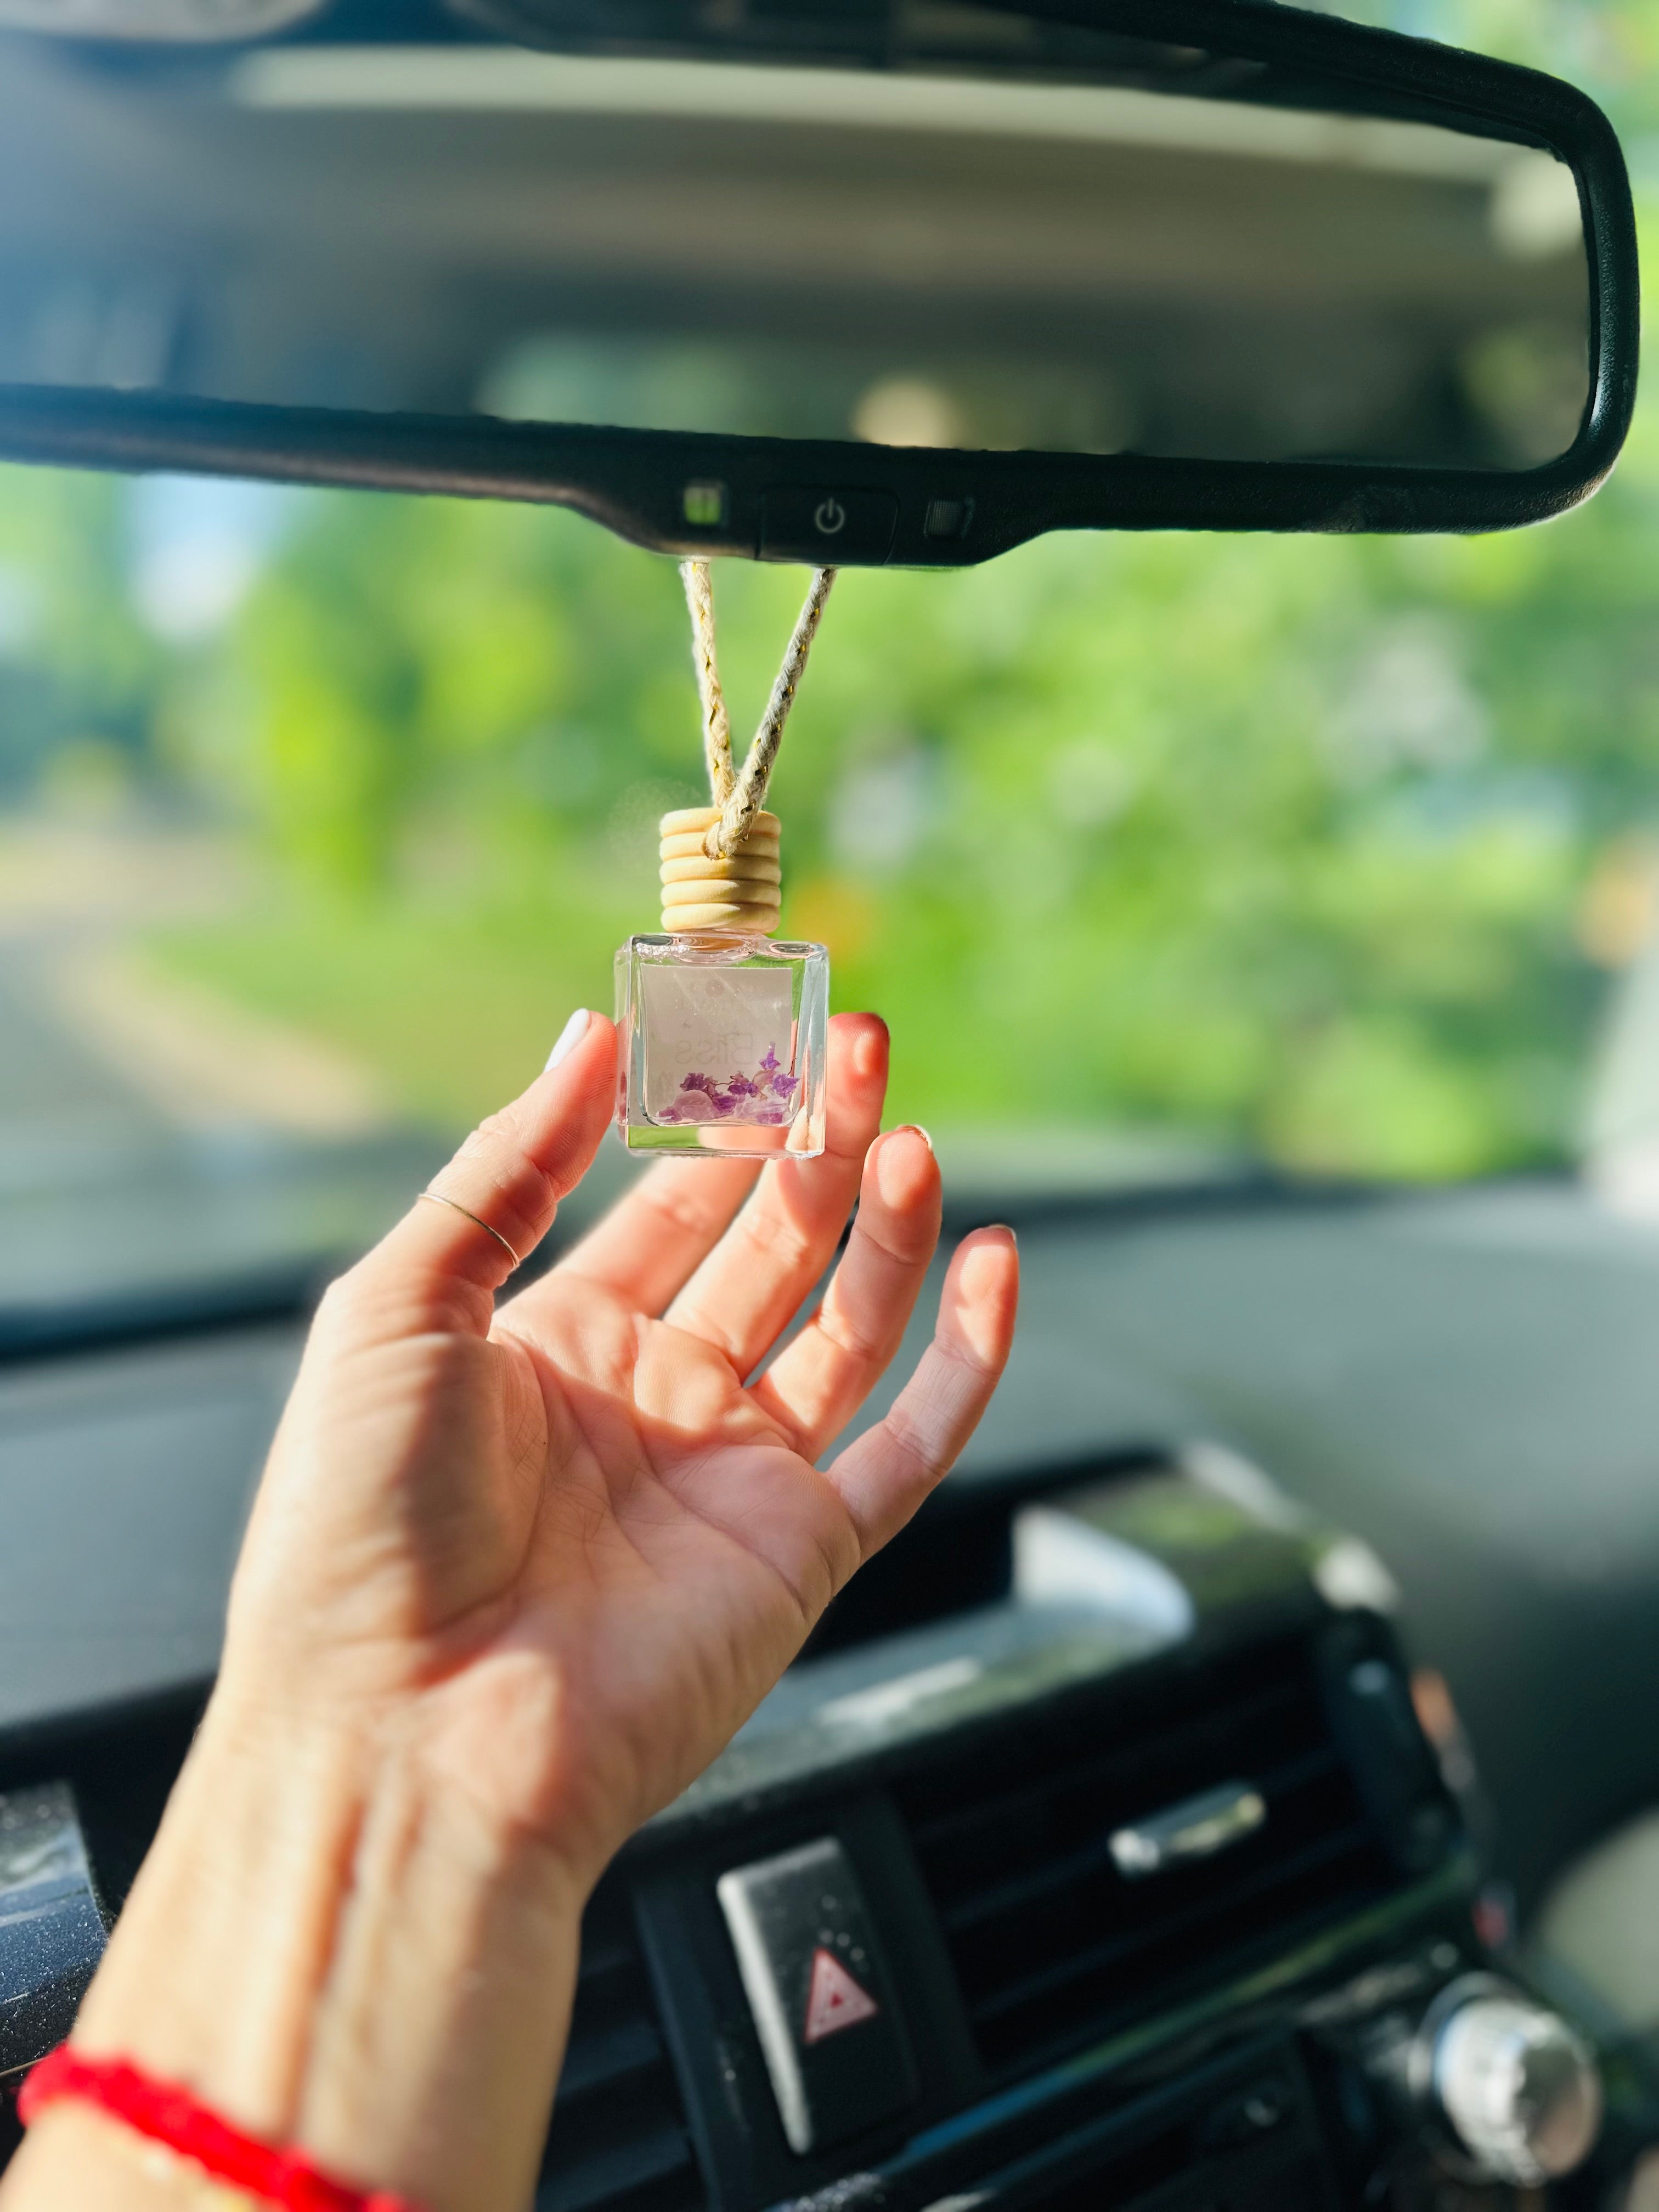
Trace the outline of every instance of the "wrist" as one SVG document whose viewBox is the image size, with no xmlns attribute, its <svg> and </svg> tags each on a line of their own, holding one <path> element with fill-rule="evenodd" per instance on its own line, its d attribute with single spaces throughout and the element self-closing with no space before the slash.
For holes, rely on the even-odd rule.
<svg viewBox="0 0 1659 2212">
<path fill-rule="evenodd" d="M 565 2036 L 586 1883 L 539 1837 L 501 1830 L 468 1799 L 429 1775 L 404 1732 L 386 1724 L 305 1719 L 249 1704 L 217 1693 L 82 2014 L 76 2041 L 92 2052 L 128 2057 L 158 2078 L 179 2082 L 237 2125 L 272 2142 L 296 2142 L 349 2180 L 404 2191 L 438 2212 L 526 2200 Z"/>
</svg>

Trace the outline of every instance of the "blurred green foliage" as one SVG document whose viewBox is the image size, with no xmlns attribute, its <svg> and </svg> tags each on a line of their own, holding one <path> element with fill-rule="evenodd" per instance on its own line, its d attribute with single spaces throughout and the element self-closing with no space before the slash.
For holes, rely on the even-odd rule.
<svg viewBox="0 0 1659 2212">
<path fill-rule="evenodd" d="M 938 1126 L 1157 1125 L 1316 1170 L 1439 1177 L 1551 1159 L 1569 1151 L 1606 981 L 1581 941 L 1659 800 L 1659 431 L 1648 408 L 1615 481 L 1584 510 L 1548 526 L 1485 541 L 1060 537 L 961 575 L 847 573 L 837 586 L 773 788 L 786 825 L 787 931 L 830 943 L 837 1001 L 878 1006 L 895 1027 L 895 1114 Z M 283 529 L 234 611 L 202 635 L 168 643 L 134 612 L 126 486 L 14 471 L 0 475 L 0 777 L 15 803 L 76 771 L 231 823 L 264 858 L 240 915 L 163 940 L 163 957 L 231 995 L 346 1042 L 385 1073 L 412 1110 L 451 1119 L 484 1109 L 533 1067 L 573 1001 L 608 1003 L 611 949 L 631 928 L 654 927 L 654 816 L 702 795 L 685 615 L 673 567 L 559 512 L 356 495 L 291 495 Z M 1639 131 L 1655 96 L 1654 9 L 1589 9 L 1556 0 L 1469 0 L 1390 19 L 1547 64 L 1589 83 Z M 740 738 L 763 701 L 801 591 L 802 574 L 726 563 L 716 573 L 724 667 Z"/>
</svg>

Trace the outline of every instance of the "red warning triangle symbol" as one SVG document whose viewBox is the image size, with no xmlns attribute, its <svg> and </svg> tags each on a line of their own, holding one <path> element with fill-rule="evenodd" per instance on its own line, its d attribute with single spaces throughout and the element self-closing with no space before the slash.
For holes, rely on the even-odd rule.
<svg viewBox="0 0 1659 2212">
<path fill-rule="evenodd" d="M 840 2030 L 875 2016 L 880 2008 L 873 1997 L 861 1986 L 829 1949 L 820 1946 L 814 1952 L 806 2005 L 803 2039 L 808 2046 Z"/>
</svg>

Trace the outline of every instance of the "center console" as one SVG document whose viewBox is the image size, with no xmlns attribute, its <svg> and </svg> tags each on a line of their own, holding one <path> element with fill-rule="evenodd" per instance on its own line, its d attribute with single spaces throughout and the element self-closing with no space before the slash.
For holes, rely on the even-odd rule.
<svg viewBox="0 0 1659 2212">
<path fill-rule="evenodd" d="M 1355 1553 L 1212 1468 L 1151 1462 L 947 1489 L 833 1607 L 807 1651 L 711 1770 L 628 1844 L 589 1906 L 573 2028 L 537 2193 L 544 2212 L 1259 2212 L 1601 2205 L 1659 2120 L 1644 2083 L 1612 2080 L 1583 2032 L 1537 2001 L 1475 1933 L 1481 1875 L 1461 1806 L 1419 1723 L 1395 1636 Z M 111 1812 L 110 1775 L 137 1771 L 99 1761 L 96 1730 L 0 1755 L 0 1791 L 51 1789 L 51 1807 L 79 1806 L 89 1874 L 108 1910 L 139 1847 Z M 34 1990 L 28 2034 L 41 2049 L 62 2029 L 87 1966 L 85 1896 L 75 1898 L 76 1962 L 54 2002 Z M 6 1968 L 5 1894 L 0 1881 L 0 1977 Z"/>
</svg>

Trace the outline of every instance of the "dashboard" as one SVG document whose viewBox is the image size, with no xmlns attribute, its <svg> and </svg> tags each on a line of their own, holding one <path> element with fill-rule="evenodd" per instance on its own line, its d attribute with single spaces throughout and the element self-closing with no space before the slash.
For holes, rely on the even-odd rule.
<svg viewBox="0 0 1659 2212">
<path fill-rule="evenodd" d="M 1316 2206 L 1526 2206 L 1575 2144 L 1549 2202 L 1600 2206 L 1659 2124 L 1652 2093 L 1534 1996 L 1482 1906 L 1492 1869 L 1413 1711 L 1408 1666 L 1425 1652 L 1450 1680 L 1502 1817 L 1505 1869 L 1526 1883 L 1646 1784 L 1642 1744 L 1615 1777 L 1597 1725 L 1568 1777 L 1510 1776 L 1490 1666 L 1544 1640 L 1565 1723 L 1598 1692 L 1577 1607 L 1606 1636 L 1607 1586 L 1565 1543 L 1595 1521 L 1635 1600 L 1658 1392 L 1637 1346 L 1659 1319 L 1659 1242 L 1599 1217 L 1577 1194 L 1540 1186 L 1423 1200 L 1051 1209 L 1021 1224 L 1028 1289 L 1014 1368 L 963 1470 L 827 1614 L 802 1657 L 709 1772 L 629 1844 L 589 1908 L 575 2016 L 537 2197 L 538 2212 L 1296 2212 Z M 225 1584 L 252 1482 L 299 1352 L 298 1318 L 15 1364 L 0 1384 L 0 2081 L 61 2030 L 155 1824 L 212 1675 Z M 7 1808 L 58 1886 L 30 1895 L 33 1966 L 8 1939 Z M 1488 2109 L 1505 2067 L 1533 2099 L 1527 2124 Z M 1571 1434 L 1575 1486 L 1551 1448 Z"/>
</svg>

